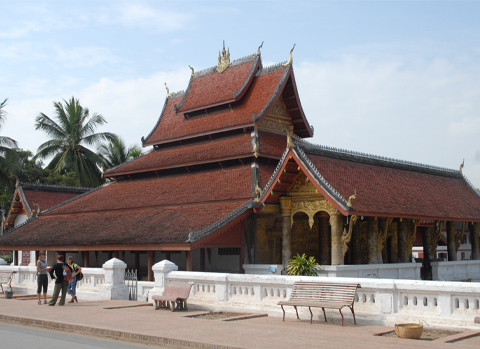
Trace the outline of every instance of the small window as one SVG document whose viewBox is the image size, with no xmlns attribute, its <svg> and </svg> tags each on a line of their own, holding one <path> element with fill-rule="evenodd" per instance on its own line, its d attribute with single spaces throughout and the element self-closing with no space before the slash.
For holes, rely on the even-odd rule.
<svg viewBox="0 0 480 349">
<path fill-rule="evenodd" d="M 240 248 L 218 248 L 218 255 L 240 255 Z"/>
</svg>

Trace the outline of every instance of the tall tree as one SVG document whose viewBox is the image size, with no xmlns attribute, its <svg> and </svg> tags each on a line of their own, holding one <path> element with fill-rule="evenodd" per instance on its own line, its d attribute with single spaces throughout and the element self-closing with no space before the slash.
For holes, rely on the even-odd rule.
<svg viewBox="0 0 480 349">
<path fill-rule="evenodd" d="M 102 156 L 90 150 L 85 146 L 95 146 L 104 141 L 109 141 L 114 139 L 115 135 L 107 132 L 99 133 L 95 133 L 96 128 L 106 123 L 106 121 L 102 115 L 95 113 L 91 116 L 89 110 L 81 106 L 79 100 L 72 97 L 69 101 L 63 100 L 63 104 L 60 102 L 54 102 L 55 114 L 55 121 L 43 113 L 40 113 L 35 120 L 35 126 L 36 130 L 42 130 L 49 136 L 50 140 L 39 146 L 37 153 L 35 157 L 44 158 L 54 156 L 46 168 L 62 174 L 73 172 L 78 176 L 81 185 L 87 187 L 97 186 L 102 184 L 101 172 L 98 166 L 104 166 L 104 160 Z"/>
<path fill-rule="evenodd" d="M 14 148 L 17 148 L 17 142 L 9 137 L 4 136 L 0 136 L 0 184 L 4 184 L 8 183 L 8 180 L 15 171 L 16 168 L 14 159 L 15 157 L 15 153 Z M 2 129 L 4 122 L 5 124 L 7 114 L 4 108 L 6 105 L 8 99 L 6 99 L 0 103 L 0 130 Z"/>
<path fill-rule="evenodd" d="M 102 155 L 105 160 L 105 169 L 111 168 L 121 164 L 127 161 L 135 158 L 141 155 L 142 151 L 138 145 L 134 145 L 127 148 L 124 142 L 120 137 L 116 136 L 113 140 L 110 141 L 106 144 L 101 144 L 98 150 L 99 154 Z"/>
</svg>

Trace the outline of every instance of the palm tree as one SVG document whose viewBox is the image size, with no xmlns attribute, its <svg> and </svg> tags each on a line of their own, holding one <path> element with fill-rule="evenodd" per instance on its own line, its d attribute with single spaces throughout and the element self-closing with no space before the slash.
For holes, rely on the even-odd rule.
<svg viewBox="0 0 480 349">
<path fill-rule="evenodd" d="M 108 144 L 101 144 L 98 150 L 99 154 L 105 159 L 105 169 L 111 168 L 121 164 L 127 161 L 135 158 L 141 155 L 142 151 L 138 145 L 134 145 L 127 148 L 124 142 L 120 137 L 116 136 L 115 139 L 111 140 Z"/>
<path fill-rule="evenodd" d="M 11 176 L 15 171 L 16 168 L 14 159 L 16 155 L 14 148 L 18 146 L 16 141 L 8 137 L 0 136 L 0 181 L 2 184 L 6 184 Z M 4 109 L 8 99 L 6 99 L 0 103 L 0 131 L 5 121 L 7 113 Z"/>
<path fill-rule="evenodd" d="M 69 101 L 63 100 L 64 103 L 54 101 L 55 115 L 56 122 L 43 113 L 40 113 L 35 120 L 35 129 L 44 131 L 51 139 L 39 146 L 35 158 L 46 158 L 52 156 L 54 157 L 47 166 L 48 169 L 61 173 L 73 172 L 77 174 L 80 180 L 80 184 L 85 187 L 92 186 L 99 186 L 102 182 L 101 174 L 99 166 L 104 166 L 104 159 L 98 154 L 89 149 L 84 145 L 93 146 L 105 140 L 113 140 L 115 135 L 107 132 L 101 133 L 93 133 L 98 126 L 105 124 L 106 120 L 100 114 L 94 113 L 91 117 L 88 109 L 81 106 L 78 99 L 72 97 Z"/>
</svg>

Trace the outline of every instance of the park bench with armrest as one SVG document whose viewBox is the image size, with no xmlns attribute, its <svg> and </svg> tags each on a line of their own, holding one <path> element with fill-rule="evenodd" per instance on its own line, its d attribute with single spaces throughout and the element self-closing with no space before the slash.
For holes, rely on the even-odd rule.
<svg viewBox="0 0 480 349">
<path fill-rule="evenodd" d="M 10 291 L 12 290 L 11 283 L 13 279 L 13 275 L 17 272 L 15 271 L 0 271 L 0 286 L 2 290 L 3 294 L 4 292 L 3 285 L 7 285 L 10 287 Z"/>
<path fill-rule="evenodd" d="M 325 311 L 325 308 L 332 309 L 338 309 L 342 318 L 342 327 L 343 325 L 343 315 L 341 310 L 343 307 L 347 307 L 352 311 L 354 322 L 356 324 L 354 309 L 354 305 L 356 290 L 361 286 L 357 284 L 327 283 L 319 282 L 295 282 L 289 299 L 285 301 L 281 301 L 276 304 L 281 305 L 283 313 L 283 321 L 285 321 L 285 314 L 284 305 L 294 306 L 297 315 L 297 319 L 299 319 L 297 307 L 301 306 L 308 307 L 311 315 L 311 324 L 313 321 L 313 315 L 311 309 L 313 307 L 322 308 L 325 320 L 327 322 Z"/>
<path fill-rule="evenodd" d="M 193 284 L 171 282 L 166 284 L 163 295 L 155 295 L 151 297 L 155 302 L 155 310 L 162 308 L 169 308 L 173 311 L 178 310 L 187 310 L 187 298 L 189 297 L 191 288 Z"/>
</svg>

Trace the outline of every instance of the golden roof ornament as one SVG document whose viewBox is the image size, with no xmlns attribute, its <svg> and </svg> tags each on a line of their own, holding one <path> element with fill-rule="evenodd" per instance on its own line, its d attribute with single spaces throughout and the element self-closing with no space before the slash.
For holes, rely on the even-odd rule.
<svg viewBox="0 0 480 349">
<path fill-rule="evenodd" d="M 229 48 L 226 52 L 225 48 L 225 44 L 223 40 L 223 49 L 221 54 L 221 56 L 219 51 L 219 55 L 218 60 L 218 65 L 216 69 L 220 74 L 224 72 L 230 65 L 230 57 Z"/>
<path fill-rule="evenodd" d="M 292 126 L 290 126 L 288 130 L 285 130 L 287 135 L 287 148 L 290 149 L 294 148 L 295 146 L 294 142 L 293 141 L 294 127 Z"/>
<path fill-rule="evenodd" d="M 169 91 L 169 87 L 168 89 L 166 82 L 165 84 L 166 89 L 167 93 L 167 96 L 166 97 L 168 98 L 172 97 L 172 96 Z"/>
<path fill-rule="evenodd" d="M 262 40 L 262 44 L 258 47 L 257 56 L 261 56 L 261 48 L 263 47 L 263 43 L 264 43 Z"/>
<path fill-rule="evenodd" d="M 292 53 L 294 49 L 296 44 L 295 43 L 290 51 L 289 58 L 289 60 L 287 62 L 282 65 L 285 66 L 291 65 L 293 64 L 293 60 Z"/>
<path fill-rule="evenodd" d="M 462 173 L 462 172 L 464 165 L 464 158 L 463 161 L 461 165 L 460 166 L 459 171 L 461 175 Z"/>
<path fill-rule="evenodd" d="M 347 203 L 347 207 L 351 207 L 349 208 L 353 207 L 352 200 L 356 199 L 356 190 L 355 188 L 354 194 L 350 196 Z"/>
<path fill-rule="evenodd" d="M 194 70 L 194 68 L 189 65 L 189 69 L 190 68 L 192 72 L 191 75 L 192 77 L 197 75 Z"/>
</svg>

